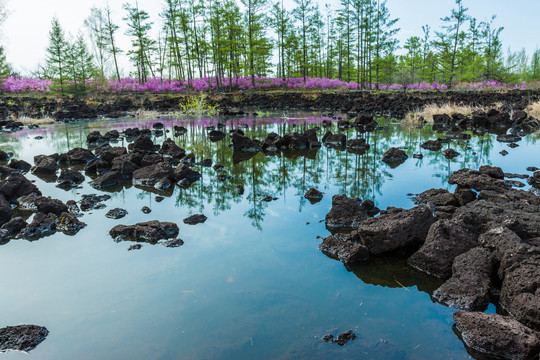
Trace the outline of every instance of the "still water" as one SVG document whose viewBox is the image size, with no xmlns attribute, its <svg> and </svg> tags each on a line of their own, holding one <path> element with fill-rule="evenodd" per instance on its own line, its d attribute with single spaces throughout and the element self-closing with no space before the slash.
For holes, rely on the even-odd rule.
<svg viewBox="0 0 540 360">
<path fill-rule="evenodd" d="M 216 179 L 217 172 L 211 168 L 197 168 L 204 176 L 187 190 L 177 187 L 166 193 L 163 202 L 155 202 L 156 194 L 132 186 L 111 194 L 106 208 L 89 212 L 80 219 L 89 225 L 72 238 L 61 233 L 36 241 L 14 240 L 0 247 L 0 326 L 34 324 L 48 327 L 49 335 L 30 355 L 14 352 L 0 355 L 7 359 L 426 359 L 468 359 L 469 355 L 453 330 L 452 309 L 433 302 L 429 294 L 442 283 L 406 267 L 405 257 L 382 257 L 348 270 L 339 262 L 328 258 L 317 249 L 321 239 L 329 234 L 322 222 L 331 205 L 331 195 L 340 194 L 374 200 L 378 208 L 414 206 L 410 196 L 433 187 L 453 189 L 446 181 L 452 172 L 463 167 L 501 166 L 505 172 L 526 173 L 526 166 L 538 166 L 539 135 L 526 136 L 514 150 L 495 140 L 495 135 L 474 136 L 467 142 L 449 144 L 461 154 L 449 161 L 440 153 L 420 149 L 422 142 L 436 137 L 429 127 L 415 130 L 387 120 L 383 129 L 363 135 L 372 147 L 363 154 L 322 147 L 319 151 L 287 152 L 273 156 L 233 153 L 229 138 L 215 143 L 208 140 L 206 126 L 218 124 L 218 119 L 186 120 L 161 120 L 170 131 L 174 123 L 188 127 L 188 134 L 174 138 L 172 131 L 152 138 L 158 144 L 169 136 L 199 160 L 209 158 L 223 165 L 232 179 L 224 182 Z M 33 155 L 59 153 L 85 146 L 87 132 L 150 126 L 157 120 L 119 119 L 52 125 L 0 136 L 1 150 L 14 152 L 17 158 L 33 163 Z M 114 225 L 154 220 L 178 222 L 184 245 L 174 249 L 145 243 L 140 251 L 126 251 L 131 243 L 115 243 L 108 233 Z M 286 133 L 316 126 L 326 118 L 318 114 L 299 113 L 264 117 L 228 119 L 226 130 L 241 127 L 248 136 L 262 139 L 270 132 Z M 83 194 L 101 193 L 84 183 L 81 188 L 66 191 L 27 173 L 44 194 L 64 201 L 79 200 Z M 404 147 L 410 158 L 394 170 L 379 159 L 390 146 Z M 326 333 L 338 334 L 352 328 L 358 338 L 342 347 L 320 341 Z M 302 195 L 312 186 L 325 193 L 322 201 L 312 206 Z M 181 223 L 186 216 L 202 212 L 209 218 L 205 223 L 192 226 Z M 127 209 L 129 215 L 119 220 L 106 219 L 105 212 L 116 207 Z M 237 184 L 246 187 L 243 196 L 236 193 Z M 265 195 L 279 198 L 274 202 L 261 201 Z M 149 215 L 140 211 L 143 205 L 153 209 Z M 358 136 L 354 130 L 347 130 L 348 139 Z M 414 153 L 423 153 L 423 160 L 411 158 Z M 498 153 L 503 149 L 510 153 L 505 157 Z M 118 145 L 128 146 L 124 139 Z"/>
</svg>

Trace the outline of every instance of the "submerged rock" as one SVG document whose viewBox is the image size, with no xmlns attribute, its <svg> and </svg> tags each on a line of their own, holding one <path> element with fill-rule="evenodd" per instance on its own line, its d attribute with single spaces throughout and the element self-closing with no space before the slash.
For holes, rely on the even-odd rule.
<svg viewBox="0 0 540 360">
<path fill-rule="evenodd" d="M 88 195 L 82 195 L 82 198 L 80 202 L 80 207 L 82 211 L 87 211 L 91 210 L 104 208 L 106 205 L 101 202 L 111 199 L 111 195 L 102 195 L 90 194 Z"/>
<path fill-rule="evenodd" d="M 443 145 L 441 139 L 438 139 L 434 140 L 429 140 L 422 144 L 421 147 L 425 149 L 433 151 L 437 151 L 441 150 Z"/>
<path fill-rule="evenodd" d="M 236 133 L 232 133 L 232 142 L 234 150 L 248 152 L 258 152 L 262 150 L 262 144 L 259 140 L 251 139 L 245 136 L 240 135 Z"/>
<path fill-rule="evenodd" d="M 0 195 L 0 225 L 2 225 L 10 221 L 13 215 L 13 211 L 11 205 L 4 197 L 4 196 Z"/>
<path fill-rule="evenodd" d="M 86 226 L 86 224 L 78 220 L 78 218 L 73 214 L 66 212 L 62 212 L 59 216 L 56 221 L 56 229 L 65 233 L 69 235 L 74 235 L 80 230 Z"/>
<path fill-rule="evenodd" d="M 457 327 L 465 344 L 469 347 L 488 356 L 499 356 L 508 359 L 523 360 L 536 358 L 540 350 L 540 333 L 526 327 L 513 318 L 496 314 L 456 311 L 453 316 Z"/>
<path fill-rule="evenodd" d="M 119 186 L 124 182 L 124 178 L 120 172 L 116 171 L 111 171 L 102 175 L 90 182 L 90 185 L 94 188 L 99 190 L 104 189 L 108 189 L 115 188 Z"/>
<path fill-rule="evenodd" d="M 129 246 L 127 250 L 130 251 L 135 250 L 139 250 L 143 247 L 142 246 L 141 244 L 135 244 L 130 246 Z"/>
<path fill-rule="evenodd" d="M 159 182 L 164 179 L 173 179 L 174 171 L 170 164 L 165 162 L 160 162 L 153 165 L 150 165 L 139 169 L 133 172 L 133 181 L 134 185 L 145 186 L 153 186 Z"/>
<path fill-rule="evenodd" d="M 49 332 L 45 327 L 34 325 L 19 325 L 17 326 L 8 326 L 0 329 L 0 351 L 2 352 L 10 350 L 16 351 L 29 352 L 36 348 L 47 336 Z"/>
<path fill-rule="evenodd" d="M 176 239 L 172 239 L 159 242 L 162 246 L 170 248 L 173 248 L 178 247 L 184 244 L 184 242 L 182 239 L 178 238 Z"/>
</svg>

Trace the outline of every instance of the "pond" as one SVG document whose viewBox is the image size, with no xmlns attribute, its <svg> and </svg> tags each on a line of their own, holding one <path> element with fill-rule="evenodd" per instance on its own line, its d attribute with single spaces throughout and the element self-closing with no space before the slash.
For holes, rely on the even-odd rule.
<svg viewBox="0 0 540 360">
<path fill-rule="evenodd" d="M 364 153 L 328 148 L 270 155 L 237 153 L 229 146 L 230 138 L 215 142 L 209 141 L 207 127 L 224 121 L 229 129 L 241 128 L 247 136 L 262 139 L 270 132 L 284 133 L 318 127 L 327 117 L 317 113 L 277 114 L 255 117 L 191 120 L 159 119 L 170 132 L 151 136 L 156 145 L 170 137 L 199 160 L 210 158 L 233 178 L 220 182 L 213 167 L 195 167 L 203 177 L 186 190 L 176 186 L 163 194 L 130 185 L 112 193 L 104 208 L 85 213 L 81 220 L 88 225 L 74 237 L 59 233 L 36 241 L 12 240 L 0 247 L 1 294 L 0 299 L 0 325 L 35 324 L 48 327 L 50 334 L 30 355 L 36 359 L 341 359 L 464 359 L 471 358 L 452 328 L 454 310 L 433 301 L 430 295 L 443 282 L 407 267 L 405 254 L 380 257 L 349 269 L 317 250 L 322 239 L 330 234 L 323 221 L 331 206 L 331 196 L 338 194 L 373 200 L 381 210 L 389 206 L 413 208 L 412 195 L 434 187 L 453 190 L 447 182 L 450 173 L 464 167 L 477 169 L 481 165 L 501 166 L 505 172 L 522 174 L 537 161 L 539 136 L 535 133 L 523 139 L 515 149 L 496 141 L 496 135 L 473 136 L 470 140 L 447 144 L 461 154 L 450 161 L 442 153 L 420 149 L 421 143 L 436 137 L 430 126 L 415 128 L 402 126 L 398 121 L 384 120 L 378 130 L 363 135 L 372 147 Z M 0 134 L 0 148 L 32 164 L 34 155 L 66 152 L 74 147 L 86 147 L 86 135 L 91 131 L 122 130 L 129 127 L 151 128 L 156 119 L 115 119 L 49 125 L 36 129 Z M 151 220 L 177 222 L 184 245 L 174 249 L 145 243 L 140 250 L 127 251 L 132 242 L 114 242 L 108 231 L 117 224 L 131 224 Z M 64 201 L 79 200 L 83 194 L 101 194 L 85 182 L 81 187 L 66 191 L 29 173 L 25 175 L 46 195 Z M 381 161 L 382 154 L 393 145 L 404 148 L 410 158 L 395 169 Z M 342 346 L 321 341 L 323 335 L 340 333 L 352 329 L 358 338 Z M 302 196 L 311 186 L 325 193 L 322 201 L 313 205 Z M 209 217 L 204 224 L 186 225 L 181 219 L 200 212 Z M 108 210 L 119 207 L 128 210 L 128 215 L 119 221 L 104 217 Z M 174 137 L 172 124 L 183 125 L 189 130 L 185 135 Z M 12 352 L 2 355 L 8 359 L 29 358 L 25 353 Z M 343 130 L 349 139 L 358 136 L 354 129 Z M 140 211 L 145 205 L 151 209 L 150 215 Z M 244 194 L 237 193 L 237 185 L 244 185 Z M 121 139 L 117 146 L 127 146 L 127 140 Z M 262 201 L 267 194 L 277 200 Z M 422 160 L 411 157 L 422 152 Z M 166 198 L 160 202 L 155 201 L 160 194 Z M 496 312 L 493 303 L 486 311 Z"/>
</svg>

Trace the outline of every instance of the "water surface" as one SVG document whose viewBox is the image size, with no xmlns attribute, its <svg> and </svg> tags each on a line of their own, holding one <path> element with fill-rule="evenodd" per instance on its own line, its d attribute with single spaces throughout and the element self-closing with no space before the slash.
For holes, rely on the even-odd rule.
<svg viewBox="0 0 540 360">
<path fill-rule="evenodd" d="M 61 233 L 37 241 L 13 240 L 0 247 L 1 294 L 0 299 L 0 327 L 26 323 L 46 326 L 51 333 L 29 356 L 38 359 L 325 359 L 333 357 L 343 359 L 466 359 L 470 357 L 452 330 L 452 310 L 431 300 L 430 293 L 442 283 L 406 267 L 406 256 L 377 258 L 350 269 L 318 251 L 319 238 L 329 235 L 322 221 L 331 207 L 331 195 L 340 194 L 374 200 L 378 207 L 396 206 L 408 208 L 414 206 L 410 196 L 433 187 L 453 189 L 447 182 L 449 174 L 462 167 L 501 166 L 505 172 L 526 173 L 526 166 L 538 166 L 538 135 L 525 137 L 514 150 L 495 140 L 496 135 L 473 136 L 469 142 L 448 144 L 461 154 L 449 161 L 440 153 L 420 149 L 421 143 L 436 136 L 429 127 L 415 130 L 387 120 L 383 129 L 365 135 L 346 130 L 347 137 L 365 136 L 372 148 L 362 154 L 324 147 L 317 151 L 284 152 L 279 155 L 233 153 L 229 138 L 215 143 L 208 140 L 206 126 L 217 124 L 218 118 L 195 121 L 163 120 L 168 130 L 180 122 L 189 129 L 186 135 L 174 138 L 172 131 L 152 138 L 158 144 L 169 136 L 199 159 L 208 158 L 224 165 L 232 180 L 218 181 L 213 168 L 197 168 L 204 176 L 188 189 L 173 188 L 162 202 L 155 202 L 156 193 L 130 186 L 112 194 L 106 208 L 89 212 L 80 219 L 89 225 L 72 238 Z M 87 132 L 151 126 L 153 122 L 143 118 L 113 120 L 81 121 L 0 135 L 0 147 L 31 163 L 36 154 L 62 153 L 76 147 L 85 147 Z M 137 251 L 126 251 L 131 242 L 115 243 L 107 233 L 116 224 L 130 224 L 154 219 L 178 223 L 185 244 L 177 249 L 147 244 Z M 247 135 L 262 139 L 270 132 L 302 131 L 319 124 L 325 118 L 319 114 L 300 113 L 292 115 L 275 114 L 265 117 L 228 119 L 227 130 L 241 126 Z M 82 194 L 101 193 L 85 183 L 82 188 L 64 191 L 28 173 L 44 194 L 64 201 L 80 199 Z M 379 160 L 390 146 L 404 147 L 411 158 L 394 169 Z M 319 340 L 327 333 L 336 334 L 353 328 L 358 338 L 343 347 Z M 325 193 L 322 202 L 312 205 L 302 195 L 312 186 Z M 182 219 L 193 213 L 205 213 L 207 222 L 193 226 L 182 224 Z M 124 219 L 110 220 L 103 215 L 115 207 L 125 208 L 129 213 Z M 29 358 L 26 354 L 12 352 L 2 355 L 8 359 Z M 237 184 L 246 187 L 243 196 L 236 193 Z M 263 202 L 265 195 L 277 197 L 277 201 Z M 147 216 L 141 212 L 143 205 L 153 209 Z M 424 159 L 412 159 L 415 153 L 423 153 Z M 498 153 L 503 149 L 510 153 L 506 157 Z"/>
</svg>

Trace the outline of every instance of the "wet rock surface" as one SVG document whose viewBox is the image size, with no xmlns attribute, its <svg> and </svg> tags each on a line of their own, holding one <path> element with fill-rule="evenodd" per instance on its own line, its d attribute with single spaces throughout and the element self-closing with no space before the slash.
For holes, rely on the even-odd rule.
<svg viewBox="0 0 540 360">
<path fill-rule="evenodd" d="M 314 188 L 310 188 L 304 195 L 305 198 L 309 200 L 312 204 L 316 203 L 322 200 L 323 196 L 323 193 L 319 191 Z"/>
<path fill-rule="evenodd" d="M 146 242 L 154 244 L 163 239 L 168 239 L 176 237 L 179 232 L 178 226 L 176 224 L 169 222 L 162 222 L 155 220 L 151 221 L 143 222 L 132 225 L 118 225 L 111 229 L 109 233 L 116 241 L 129 241 Z"/>
<path fill-rule="evenodd" d="M 494 268 L 494 257 L 490 250 L 480 247 L 476 247 L 463 254 L 456 257 L 452 266 L 452 277 L 433 293 L 433 297 L 442 303 L 448 306 L 464 310 L 484 310 L 490 301 L 490 290 L 492 286 L 491 279 Z"/>
<path fill-rule="evenodd" d="M 0 329 L 0 351 L 6 351 L 11 350 L 16 351 L 29 352 L 35 349 L 39 344 L 45 340 L 49 333 L 49 331 L 44 326 L 30 325 L 19 325 L 17 326 L 8 326 Z"/>
<path fill-rule="evenodd" d="M 373 216 L 380 211 L 375 207 L 373 202 L 369 200 L 363 202 L 359 199 L 351 199 L 344 195 L 334 195 L 332 198 L 332 208 L 325 218 L 326 226 L 329 230 L 351 229 L 358 228 L 363 221 L 371 216 Z"/>
<path fill-rule="evenodd" d="M 108 218 L 113 219 L 119 219 L 124 217 L 128 214 L 127 210 L 119 208 L 115 208 L 108 211 L 105 216 Z"/>
<path fill-rule="evenodd" d="M 366 260 L 369 256 L 369 249 L 360 243 L 360 238 L 357 233 L 354 232 L 350 234 L 337 234 L 329 236 L 323 240 L 323 242 L 319 245 L 319 249 L 326 255 L 332 258 L 334 258 L 342 262 L 346 265 L 354 264 Z"/>
<path fill-rule="evenodd" d="M 540 334 L 537 332 L 528 328 L 521 324 L 513 318 L 496 314 L 489 314 L 474 312 L 466 312 L 458 311 L 454 313 L 454 319 L 457 328 L 465 344 L 470 348 L 487 356 L 500 356 L 507 359 L 517 359 L 521 360 L 534 359 L 540 351 Z"/>
</svg>

